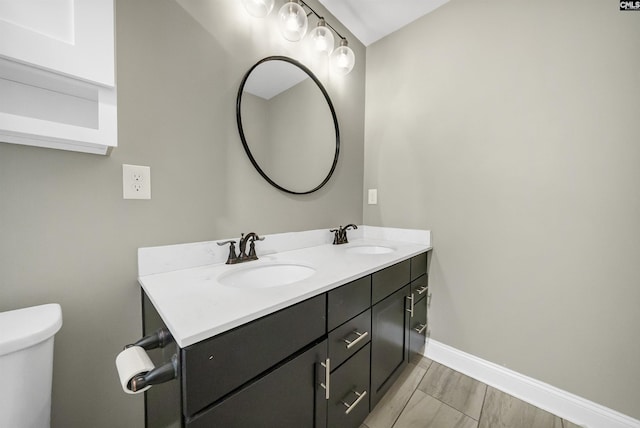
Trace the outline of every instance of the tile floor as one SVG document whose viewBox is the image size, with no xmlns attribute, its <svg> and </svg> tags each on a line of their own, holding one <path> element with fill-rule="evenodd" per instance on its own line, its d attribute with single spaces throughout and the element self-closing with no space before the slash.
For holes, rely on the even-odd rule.
<svg viewBox="0 0 640 428">
<path fill-rule="evenodd" d="M 410 364 L 360 428 L 578 428 L 578 426 L 453 370 L 436 362 L 424 358 L 416 364 Z"/>
</svg>

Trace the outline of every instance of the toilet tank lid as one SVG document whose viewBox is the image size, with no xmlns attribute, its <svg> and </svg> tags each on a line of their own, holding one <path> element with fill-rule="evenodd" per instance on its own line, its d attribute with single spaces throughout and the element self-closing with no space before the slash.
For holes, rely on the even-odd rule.
<svg viewBox="0 0 640 428">
<path fill-rule="evenodd" d="M 62 327 L 62 316 L 60 304 L 46 304 L 3 312 L 0 312 L 0 356 L 23 349 L 41 342 L 53 336 Z"/>
</svg>

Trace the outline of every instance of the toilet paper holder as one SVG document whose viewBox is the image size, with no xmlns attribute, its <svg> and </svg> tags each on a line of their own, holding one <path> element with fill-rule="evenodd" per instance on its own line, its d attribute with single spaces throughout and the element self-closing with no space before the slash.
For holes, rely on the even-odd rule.
<svg viewBox="0 0 640 428">
<path fill-rule="evenodd" d="M 164 383 L 177 378 L 179 371 L 179 363 L 177 354 L 173 354 L 170 361 L 145 373 L 133 377 L 128 383 L 127 388 L 133 392 L 139 391 L 147 387 Z M 132 344 L 125 345 L 124 350 L 133 346 L 138 346 L 146 350 L 150 350 L 164 347 L 173 342 L 173 338 L 170 332 L 165 328 L 161 328 L 152 334 L 144 337 Z"/>
<path fill-rule="evenodd" d="M 172 342 L 173 338 L 171 334 L 168 329 L 164 328 L 160 328 L 155 332 L 140 339 L 134 343 L 126 345 L 124 349 L 134 346 L 139 346 L 146 350 L 150 350 L 158 348 L 163 348 Z"/>
<path fill-rule="evenodd" d="M 173 355 L 170 361 L 145 373 L 132 378 L 127 386 L 132 392 L 137 392 L 149 386 L 156 385 L 170 381 L 177 378 L 179 367 L 177 355 Z"/>
</svg>

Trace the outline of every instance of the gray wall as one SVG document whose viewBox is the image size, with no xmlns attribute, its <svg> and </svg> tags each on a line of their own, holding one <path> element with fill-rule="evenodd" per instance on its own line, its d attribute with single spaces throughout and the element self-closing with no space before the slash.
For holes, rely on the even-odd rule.
<svg viewBox="0 0 640 428">
<path fill-rule="evenodd" d="M 364 206 L 364 224 L 432 229 L 434 238 L 432 269 L 433 304 L 430 319 L 434 339 L 633 416 L 640 418 L 640 342 L 637 330 L 640 323 L 640 127 L 640 13 L 619 12 L 617 2 L 594 0 L 541 1 L 455 0 L 367 49 L 367 75 L 365 137 L 365 188 L 379 188 L 379 206 Z"/>
<path fill-rule="evenodd" d="M 117 26 L 117 69 L 119 120 L 119 147 L 106 157 L 0 143 L 0 311 L 50 302 L 62 304 L 64 323 L 55 343 L 52 427 L 143 427 L 143 397 L 125 395 L 118 383 L 113 359 L 122 347 L 141 335 L 140 295 L 137 280 L 137 247 L 218 239 L 250 231 L 269 233 L 331 227 L 362 219 L 364 103 L 364 48 L 351 37 L 350 41 L 359 61 L 351 75 L 339 80 L 323 77 L 341 118 L 342 154 L 334 178 L 320 192 L 304 197 L 288 196 L 267 185 L 252 167 L 242 150 L 235 123 L 235 96 L 244 72 L 261 57 L 282 53 L 300 59 L 297 47 L 246 14 L 239 0 L 183 0 L 184 7 L 172 0 L 118 0 L 116 4 Z M 122 163 L 151 166 L 152 201 L 122 200 Z"/>
</svg>

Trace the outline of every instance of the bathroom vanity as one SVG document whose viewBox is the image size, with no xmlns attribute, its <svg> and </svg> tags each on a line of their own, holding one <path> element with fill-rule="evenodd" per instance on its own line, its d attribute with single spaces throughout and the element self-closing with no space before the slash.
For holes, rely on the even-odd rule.
<svg viewBox="0 0 640 428">
<path fill-rule="evenodd" d="M 145 391 L 146 427 L 157 427 L 358 427 L 395 381 L 411 358 L 421 357 L 424 351 L 427 321 L 428 274 L 430 239 L 428 232 L 362 226 L 350 234 L 350 244 L 332 245 L 327 230 L 269 236 L 256 247 L 260 260 L 236 266 L 216 263 L 178 269 L 167 246 L 160 249 L 140 249 L 140 282 L 143 288 L 144 333 L 149 334 L 167 327 L 175 339 L 170 345 L 148 352 L 156 366 L 176 355 L 179 362 L 178 378 Z M 199 243 L 200 248 L 175 246 L 173 254 L 191 263 L 201 263 L 197 254 L 220 258 L 207 243 Z M 265 281 L 255 281 L 254 272 Z"/>
</svg>

